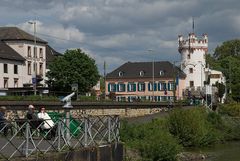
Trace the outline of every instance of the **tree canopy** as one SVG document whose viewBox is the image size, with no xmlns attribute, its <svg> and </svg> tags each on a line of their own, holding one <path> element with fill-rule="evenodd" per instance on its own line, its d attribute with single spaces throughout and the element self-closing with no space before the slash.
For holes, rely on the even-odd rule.
<svg viewBox="0 0 240 161">
<path fill-rule="evenodd" d="M 95 60 L 91 58 L 80 49 L 77 49 L 73 50 L 67 50 L 64 54 L 64 55 L 56 58 L 49 66 L 50 71 L 46 74 L 49 80 L 47 82 L 50 88 L 54 90 L 61 91 L 71 91 L 71 85 L 76 83 L 77 85 L 78 83 L 78 91 L 83 93 L 88 92 L 90 91 L 92 87 L 96 84 L 99 79 L 99 75 L 97 67 L 95 63 Z"/>
<path fill-rule="evenodd" d="M 208 54 L 206 58 L 207 62 L 210 66 L 211 68 L 222 71 L 226 77 L 227 82 L 227 86 L 229 94 L 237 101 L 240 97 L 239 86 L 240 88 L 240 65 L 239 67 L 240 61 L 240 40 L 235 39 L 237 40 L 224 41 L 222 45 L 218 46 L 215 50 L 213 55 Z"/>
</svg>

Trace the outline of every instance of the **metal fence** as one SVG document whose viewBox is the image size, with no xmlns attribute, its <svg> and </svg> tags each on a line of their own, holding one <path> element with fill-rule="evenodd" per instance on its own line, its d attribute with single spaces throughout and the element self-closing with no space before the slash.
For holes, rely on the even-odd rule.
<svg viewBox="0 0 240 161">
<path fill-rule="evenodd" d="M 119 133 L 120 123 L 119 116 L 90 116 L 84 115 L 77 119 L 71 118 L 67 120 L 65 116 L 53 118 L 52 119 L 54 122 L 54 126 L 48 129 L 42 129 L 43 125 L 47 123 L 47 120 L 36 120 L 16 119 L 10 122 L 4 122 L 0 123 L 0 159 L 9 160 L 16 157 L 27 157 L 36 155 L 43 154 L 50 152 L 60 152 L 72 149 L 84 147 L 96 146 L 105 145 L 111 143 L 118 143 L 120 138 L 119 137 Z"/>
</svg>

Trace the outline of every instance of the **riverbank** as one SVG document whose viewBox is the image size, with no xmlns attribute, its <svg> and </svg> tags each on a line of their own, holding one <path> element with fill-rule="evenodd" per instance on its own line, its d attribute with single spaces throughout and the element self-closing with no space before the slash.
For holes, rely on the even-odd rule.
<svg viewBox="0 0 240 161">
<path fill-rule="evenodd" d="M 226 109 L 223 107 L 219 110 L 219 114 L 212 112 L 207 112 L 204 107 L 197 107 L 187 110 L 180 110 L 180 109 L 171 111 L 168 116 L 162 117 L 164 118 L 155 119 L 150 122 L 145 123 L 141 124 L 130 124 L 126 121 L 122 123 L 121 135 L 122 141 L 126 142 L 126 147 L 136 152 L 141 158 L 141 160 L 155 160 L 176 161 L 178 155 L 185 151 L 186 148 L 200 148 L 200 149 L 211 146 L 212 147 L 215 145 L 234 140 L 240 139 L 240 118 L 226 114 Z M 224 114 L 220 111 L 225 111 Z M 239 109 L 235 107 L 233 108 L 239 110 Z M 230 112 L 235 114 L 237 112 Z M 203 153 L 197 153 L 196 155 Z M 135 158 L 129 158 L 130 160 Z"/>
</svg>

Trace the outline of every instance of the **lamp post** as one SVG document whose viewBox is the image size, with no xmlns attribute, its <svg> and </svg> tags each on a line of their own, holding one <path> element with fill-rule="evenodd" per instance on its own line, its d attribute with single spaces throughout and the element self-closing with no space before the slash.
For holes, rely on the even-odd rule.
<svg viewBox="0 0 240 161">
<path fill-rule="evenodd" d="M 154 102 L 154 83 L 155 81 L 154 78 L 155 80 L 154 75 L 154 71 L 155 73 L 154 68 L 154 57 L 153 55 L 152 64 L 152 102 Z M 153 50 L 151 49 L 148 50 L 149 53 L 153 53 Z"/>
<path fill-rule="evenodd" d="M 200 84 L 202 90 L 203 85 L 202 82 L 203 84 L 202 76 L 202 72 L 204 65 L 203 66 L 202 61 L 198 61 L 199 64 L 200 62 L 201 68 L 201 86 Z"/>
<path fill-rule="evenodd" d="M 37 70 L 36 59 L 37 54 L 36 45 L 36 21 L 29 21 L 28 23 L 32 25 L 33 25 L 34 29 L 34 54 L 33 58 L 34 62 L 34 67 L 33 70 L 34 68 L 33 74 L 33 79 L 32 77 L 33 81 L 32 79 L 33 82 L 33 86 L 34 94 L 35 96 L 37 92 L 36 89 L 36 82 L 37 84 L 36 80 L 37 82 L 36 77 L 36 68 Z"/>
</svg>

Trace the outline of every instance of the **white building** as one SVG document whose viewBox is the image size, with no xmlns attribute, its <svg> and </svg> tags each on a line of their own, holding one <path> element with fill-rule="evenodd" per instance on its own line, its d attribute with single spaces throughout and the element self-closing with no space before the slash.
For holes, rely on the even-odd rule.
<svg viewBox="0 0 240 161">
<path fill-rule="evenodd" d="M 178 44 L 179 42 L 178 50 L 181 55 L 181 68 L 186 75 L 185 86 L 187 88 L 195 88 L 200 87 L 201 89 L 204 85 L 204 81 L 206 80 L 206 61 L 205 57 L 207 53 L 208 49 L 208 38 L 206 34 L 205 35 L 204 33 L 202 38 L 197 38 L 194 33 L 190 33 L 187 39 L 184 39 L 182 35 L 181 34 L 178 38 Z"/>
<path fill-rule="evenodd" d="M 222 72 L 220 71 L 212 70 L 207 67 L 206 62 L 206 55 L 208 51 L 208 38 L 206 34 L 203 34 L 202 37 L 198 38 L 194 33 L 190 33 L 188 37 L 185 40 L 182 35 L 178 35 L 178 50 L 181 55 L 181 68 L 186 75 L 185 85 L 185 89 L 191 90 L 191 92 L 194 91 L 200 91 L 195 94 L 199 96 L 206 92 L 206 88 L 204 88 L 204 82 L 207 82 L 209 79 L 209 84 L 213 90 L 212 85 L 216 85 L 216 82 L 226 84 L 226 81 L 224 76 Z M 227 97 L 225 93 L 224 98 Z"/>
<path fill-rule="evenodd" d="M 42 79 L 41 83 L 43 87 L 46 87 L 46 84 L 44 80 L 46 80 L 46 70 L 47 66 L 46 65 L 48 60 L 51 61 L 53 56 L 59 54 L 48 46 L 47 42 L 36 37 L 36 47 L 34 53 L 34 36 L 16 27 L 0 27 L 0 90 L 5 90 L 11 88 L 31 87 L 33 84 L 33 79 L 32 79 L 35 75 L 39 80 Z"/>
</svg>

